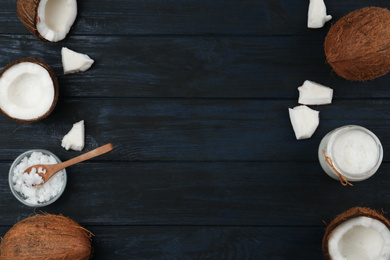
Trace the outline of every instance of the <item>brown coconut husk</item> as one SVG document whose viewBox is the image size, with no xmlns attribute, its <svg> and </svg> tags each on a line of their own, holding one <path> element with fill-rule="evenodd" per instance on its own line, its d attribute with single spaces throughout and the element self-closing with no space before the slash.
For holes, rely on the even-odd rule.
<svg viewBox="0 0 390 260">
<path fill-rule="evenodd" d="M 53 102 L 51 106 L 47 112 L 41 116 L 30 120 L 27 120 L 15 118 L 9 115 L 4 111 L 0 108 L 0 112 L 1 112 L 6 116 L 17 122 L 28 124 L 39 121 L 40 120 L 46 117 L 51 114 L 55 107 L 57 103 L 59 94 L 59 86 L 57 78 L 54 72 L 50 66 L 42 60 L 39 59 L 34 57 L 27 57 L 29 58 L 24 58 L 16 60 L 6 66 L 0 73 L 0 79 L 4 73 L 11 67 L 24 62 L 30 62 L 39 65 L 47 70 L 53 82 L 54 92 L 54 97 Z"/>
<path fill-rule="evenodd" d="M 40 40 L 46 41 L 48 40 L 41 36 L 37 29 L 36 25 L 38 20 L 38 16 L 37 11 L 40 1 L 41 0 L 18 0 L 17 3 L 17 15 L 22 22 L 29 31 Z"/>
<path fill-rule="evenodd" d="M 90 259 L 92 252 L 91 239 L 92 233 L 85 229 L 72 219 L 59 215 L 46 214 L 42 215 L 36 215 L 23 220 L 14 225 L 5 235 L 1 242 L 0 249 L 0 260 L 45 260 L 50 259 L 57 260 L 85 260 Z"/>
<path fill-rule="evenodd" d="M 390 230 L 390 221 L 380 212 L 369 208 L 363 207 L 354 207 L 342 213 L 332 220 L 332 221 L 326 228 L 322 243 L 322 248 L 324 257 L 326 260 L 330 260 L 332 259 L 328 251 L 328 247 L 329 239 L 333 231 L 340 225 L 346 221 L 354 218 L 363 216 L 371 218 L 380 221 Z"/>
<path fill-rule="evenodd" d="M 338 75 L 348 80 L 355 81 L 362 81 L 371 80 L 381 76 L 390 71 L 390 11 L 384 8 L 372 7 L 367 7 L 350 13 L 343 17 L 331 27 L 326 37 L 324 47 L 327 61 Z"/>
</svg>

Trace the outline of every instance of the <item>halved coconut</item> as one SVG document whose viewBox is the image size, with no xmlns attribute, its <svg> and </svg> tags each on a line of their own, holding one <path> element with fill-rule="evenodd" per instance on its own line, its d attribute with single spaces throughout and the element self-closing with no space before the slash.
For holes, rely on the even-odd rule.
<svg viewBox="0 0 390 260">
<path fill-rule="evenodd" d="M 30 32 L 36 36 L 39 39 L 46 41 L 57 42 L 63 40 L 70 30 L 77 16 L 77 0 L 17 0 L 17 14 L 19 18 Z"/>
<path fill-rule="evenodd" d="M 33 57 L 16 60 L 9 64 L 0 73 L 0 111 L 10 118 L 16 121 L 26 123 L 31 123 L 42 119 L 46 117 L 53 111 L 58 99 L 59 88 L 57 79 L 52 69 L 43 61 Z"/>
<path fill-rule="evenodd" d="M 359 259 L 376 260 L 386 260 L 390 259 L 390 221 L 380 213 L 369 208 L 355 207 L 337 216 L 328 226 L 324 235 L 322 248 L 325 259 L 330 260 L 355 260 Z"/>
</svg>

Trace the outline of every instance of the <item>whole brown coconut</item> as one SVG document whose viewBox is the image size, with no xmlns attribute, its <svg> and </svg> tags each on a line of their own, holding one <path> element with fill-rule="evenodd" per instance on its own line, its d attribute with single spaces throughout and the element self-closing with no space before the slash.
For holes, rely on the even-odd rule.
<svg viewBox="0 0 390 260">
<path fill-rule="evenodd" d="M 381 76 L 390 71 L 390 11 L 384 8 L 372 7 L 367 7 L 350 13 L 342 18 L 333 25 L 326 36 L 324 47 L 327 61 L 338 75 L 348 80 L 355 81 L 362 81 L 371 80 Z"/>
<path fill-rule="evenodd" d="M 330 254 L 329 245 L 330 239 L 333 233 L 339 226 L 348 221 L 361 217 L 367 217 L 372 219 L 377 220 L 383 224 L 390 231 L 390 221 L 381 213 L 375 210 L 369 208 L 361 207 L 354 207 L 342 213 L 332 220 L 332 221 L 327 227 L 323 238 L 322 245 L 323 255 L 326 260 L 334 260 Z M 353 239 L 350 236 L 349 239 Z"/>
<path fill-rule="evenodd" d="M 76 222 L 70 219 L 60 215 L 44 214 L 46 215 L 37 215 L 23 220 L 14 225 L 5 235 L 1 242 L 0 249 L 0 259 L 3 260 L 39 260 L 55 259 L 68 260 L 85 260 L 91 258 L 91 233 L 83 228 Z"/>
</svg>

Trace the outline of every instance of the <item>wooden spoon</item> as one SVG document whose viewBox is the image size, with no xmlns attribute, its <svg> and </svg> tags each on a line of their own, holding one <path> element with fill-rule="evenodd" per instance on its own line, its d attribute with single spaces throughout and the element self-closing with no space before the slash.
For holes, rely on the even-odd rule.
<svg viewBox="0 0 390 260">
<path fill-rule="evenodd" d="M 36 173 L 42 177 L 43 179 L 43 183 L 37 185 L 33 185 L 33 186 L 37 186 L 42 185 L 46 182 L 56 173 L 62 170 L 67 167 L 78 163 L 95 157 L 99 156 L 112 150 L 113 150 L 113 146 L 110 142 L 109 144 L 104 145 L 81 155 L 61 163 L 57 164 L 48 165 L 40 164 L 32 166 L 26 169 L 24 172 L 31 173 L 32 169 L 34 168 L 36 169 Z M 38 168 L 42 168 L 42 171 L 38 172 Z M 46 173 L 41 173 L 44 172 Z"/>
</svg>

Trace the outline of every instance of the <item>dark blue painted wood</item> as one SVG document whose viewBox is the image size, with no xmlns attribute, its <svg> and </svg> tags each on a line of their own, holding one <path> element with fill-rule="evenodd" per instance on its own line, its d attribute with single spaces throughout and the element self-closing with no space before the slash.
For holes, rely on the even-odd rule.
<svg viewBox="0 0 390 260">
<path fill-rule="evenodd" d="M 325 0 L 329 13 L 335 18 L 323 28 L 315 30 L 306 28 L 308 1 L 266 0 L 262 1 L 252 0 L 163 1 L 87 0 L 79 1 L 79 14 L 70 34 L 62 43 L 42 43 L 28 32 L 16 16 L 16 2 L 5 0 L 0 3 L 0 68 L 18 58 L 33 56 L 43 59 L 53 68 L 60 81 L 60 100 L 52 115 L 40 122 L 30 125 L 22 125 L 0 115 L 0 237 L 14 224 L 37 211 L 21 204 L 12 195 L 8 186 L 8 170 L 14 158 L 28 149 L 41 148 L 51 150 L 63 160 L 76 156 L 81 152 L 65 151 L 60 145 L 61 139 L 76 121 L 84 119 L 86 124 L 86 151 L 109 142 L 114 144 L 115 150 L 111 153 L 68 169 L 68 186 L 63 196 L 54 204 L 41 210 L 71 217 L 94 233 L 95 259 L 321 259 L 321 241 L 325 223 L 343 211 L 355 206 L 365 206 L 389 212 L 390 114 L 389 75 L 367 82 L 348 82 L 338 77 L 325 62 L 323 43 L 330 25 L 347 13 L 366 6 L 390 7 L 386 0 L 365 0 L 351 1 Z M 317 150 L 320 140 L 329 131 L 345 124 L 358 124 L 368 128 L 378 135 L 384 147 L 384 163 L 375 176 L 352 187 L 343 187 L 322 171 L 317 160 Z M 320 126 L 310 140 L 296 141 L 289 121 L 287 109 L 297 105 L 298 88 L 307 78 L 334 88 L 334 101 L 332 105 L 313 108 L 320 111 Z M 96 62 L 88 72 L 62 76 L 60 51 L 63 46 L 90 55 Z"/>
<path fill-rule="evenodd" d="M 84 0 L 78 1 L 79 13 L 71 35 L 128 35 L 151 34 L 163 35 L 170 34 L 176 35 L 231 34 L 239 35 L 272 34 L 290 35 L 299 34 L 312 34 L 317 31 L 323 32 L 329 28 L 330 24 L 319 30 L 308 29 L 306 25 L 307 21 L 308 1 L 304 0 L 291 1 L 287 0 L 265 0 L 261 1 L 251 0 L 236 1 L 232 0 L 210 0 L 204 1 L 170 0 L 166 1 L 152 0 L 144 1 L 140 0 L 134 1 L 114 0 L 110 1 L 98 0 Z M 16 0 L 5 0 L 1 2 L 0 17 L 0 33 L 18 33 L 29 34 L 16 16 Z M 364 0 L 341 2 L 337 0 L 326 0 L 328 11 L 336 20 L 349 12 L 368 6 L 376 6 L 390 8 L 387 0 Z"/>
<path fill-rule="evenodd" d="M 62 214 L 71 217 L 83 225 L 104 226 L 118 225 L 141 226 L 165 225 L 176 226 L 207 226 L 222 225 L 226 226 L 283 227 L 318 227 L 323 225 L 323 220 L 328 223 L 338 214 L 354 206 L 364 206 L 385 210 L 390 207 L 390 191 L 386 188 L 390 185 L 389 164 L 385 162 L 373 177 L 361 183 L 355 183 L 354 187 L 345 187 L 325 174 L 316 162 L 183 162 L 93 162 L 89 162 L 68 168 L 68 183 L 64 194 L 57 202 L 41 210 L 51 213 Z M 35 211 L 19 203 L 9 191 L 7 175 L 9 164 L 3 162 L 0 166 L 1 172 L 0 207 L 6 209 L 0 216 L 1 225 L 13 225 L 16 220 L 30 215 Z"/>
<path fill-rule="evenodd" d="M 78 17 L 71 34 L 96 35 L 96 34 L 111 35 L 164 34 L 184 34 L 188 35 L 199 34 L 250 34 L 267 33 L 272 34 L 277 31 L 281 33 L 305 32 L 305 19 L 296 19 L 307 15 L 307 1 L 297 1 L 293 2 L 285 0 L 271 1 L 272 0 L 262 1 L 249 0 L 241 1 L 227 0 L 193 1 L 180 0 L 158 1 L 153 0 L 145 1 L 139 0 L 130 2 L 119 0 L 108 1 L 98 0 L 96 1 L 78 1 L 79 12 Z M 0 21 L 0 33 L 28 33 L 16 16 L 16 1 L 6 0 L 2 2 L 2 17 Z"/>
<path fill-rule="evenodd" d="M 96 238 L 96 245 L 99 246 L 96 250 L 96 259 L 106 259 L 113 256 L 117 259 L 237 259 L 292 259 L 296 260 L 309 259 L 321 259 L 321 243 L 323 228 L 293 228 L 243 227 L 140 227 L 119 227 L 114 229 L 115 233 L 113 234 L 111 229 L 103 228 L 97 228 L 96 231 L 105 235 L 101 238 Z M 123 233 L 126 238 L 118 242 L 116 235 L 118 233 Z M 302 244 L 305 244 L 305 250 L 302 250 Z"/>
<path fill-rule="evenodd" d="M 322 254 L 320 245 L 322 237 L 323 229 L 315 227 L 303 228 L 285 227 L 287 228 L 273 227 L 216 227 L 140 226 L 121 226 L 107 227 L 85 226 L 97 235 L 93 236 L 94 255 L 93 259 L 103 260 L 110 259 L 126 260 L 131 259 L 227 259 L 291 259 L 295 260 L 310 259 L 321 259 Z M 0 230 L 1 234 L 8 229 L 3 227 Z M 302 251 L 302 244 L 306 246 Z"/>
<path fill-rule="evenodd" d="M 298 88 L 307 78 L 335 89 L 334 98 L 389 98 L 388 83 L 390 75 L 368 82 L 348 82 L 332 73 L 331 67 L 325 64 L 325 55 L 322 47 L 325 36 L 316 34 L 284 37 L 276 36 L 242 37 L 214 37 L 204 36 L 182 37 L 118 37 L 78 36 L 70 37 L 58 44 L 43 43 L 28 35 L 15 36 L 11 35 L 0 36 L 0 44 L 7 55 L 0 55 L 0 68 L 19 58 L 33 56 L 43 59 L 53 68 L 59 79 L 62 97 L 168 97 L 243 98 L 298 99 Z M 63 76 L 60 51 L 63 46 L 85 53 L 96 61 L 89 72 Z"/>
<path fill-rule="evenodd" d="M 85 98 L 81 99 L 60 99 L 58 106 L 46 120 L 30 125 L 22 125 L 2 116 L 0 118 L 3 132 L 0 138 L 2 145 L 0 152 L 0 160 L 12 160 L 27 149 L 42 148 L 53 151 L 64 159 L 80 153 L 66 151 L 60 146 L 61 140 L 75 122 L 84 119 L 86 126 L 86 149 L 91 149 L 111 141 L 117 148 L 98 160 L 141 161 L 287 161 L 303 162 L 308 161 L 317 162 L 317 151 L 320 141 L 325 134 L 337 127 L 348 124 L 358 124 L 366 127 L 378 135 L 386 151 L 390 147 L 389 130 L 390 115 L 387 110 L 390 105 L 390 101 L 386 99 L 370 99 L 336 100 L 333 105 L 312 107 L 320 111 L 320 124 L 312 139 L 296 141 L 288 114 L 288 108 L 297 105 L 296 101 L 284 100 L 238 99 L 158 99 L 146 98 L 136 99 Z M 384 161 L 390 161 L 389 155 L 385 152 Z"/>
</svg>

